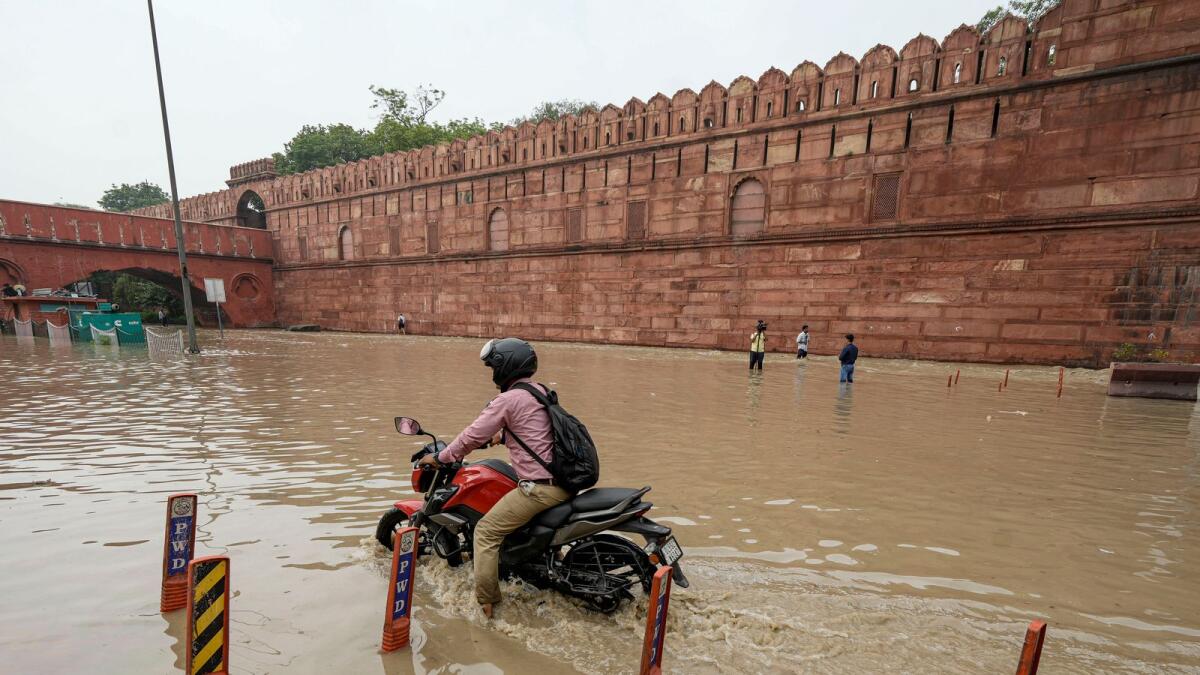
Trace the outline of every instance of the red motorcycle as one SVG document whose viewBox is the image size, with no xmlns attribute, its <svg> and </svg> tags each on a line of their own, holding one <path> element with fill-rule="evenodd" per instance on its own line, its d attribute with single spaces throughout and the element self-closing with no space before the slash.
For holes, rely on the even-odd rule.
<svg viewBox="0 0 1200 675">
<path fill-rule="evenodd" d="M 546 510 L 504 540 L 500 555 L 501 576 L 515 576 L 539 588 L 550 588 L 582 600 L 590 609 L 606 613 L 616 610 L 622 602 L 633 597 L 629 590 L 638 584 L 648 593 L 653 575 L 660 565 L 672 565 L 675 585 L 685 588 L 689 585 L 678 562 L 684 553 L 668 528 L 644 517 L 653 504 L 641 500 L 651 487 L 635 488 L 594 488 L 580 493 L 570 500 Z M 375 538 L 390 550 L 396 529 L 406 526 L 420 527 L 420 555 L 434 553 L 453 567 L 460 565 L 473 549 L 472 536 L 477 523 L 505 493 L 518 487 L 518 476 L 509 464 L 498 459 L 454 463 L 437 469 L 414 464 L 427 454 L 440 451 L 446 446 L 411 418 L 397 417 L 394 422 L 400 434 L 429 436 L 432 440 L 413 456 L 412 488 L 424 498 L 398 501 L 379 521 Z M 613 532 L 637 534 L 645 539 L 645 548 Z"/>
</svg>

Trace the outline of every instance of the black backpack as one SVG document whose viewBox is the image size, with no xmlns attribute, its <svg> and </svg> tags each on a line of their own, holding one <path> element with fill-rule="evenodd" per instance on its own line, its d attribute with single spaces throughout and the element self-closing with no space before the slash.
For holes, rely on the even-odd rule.
<svg viewBox="0 0 1200 675">
<path fill-rule="evenodd" d="M 511 430 L 507 430 L 518 442 L 524 450 L 553 476 L 556 485 L 572 493 L 577 493 L 595 485 L 599 477 L 599 460 L 596 447 L 585 426 L 559 405 L 557 394 L 552 390 L 543 391 L 537 387 L 520 381 L 512 386 L 528 392 L 545 408 L 550 418 L 553 436 L 553 459 L 548 464 Z"/>
</svg>

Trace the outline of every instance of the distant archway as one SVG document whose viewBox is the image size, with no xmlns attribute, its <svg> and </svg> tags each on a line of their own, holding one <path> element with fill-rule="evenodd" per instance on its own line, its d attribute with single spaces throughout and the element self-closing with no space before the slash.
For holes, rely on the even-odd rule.
<svg viewBox="0 0 1200 675">
<path fill-rule="evenodd" d="M 731 206 L 731 234 L 736 237 L 751 236 L 762 233 L 765 226 L 765 205 L 766 197 L 764 188 L 761 182 L 750 177 L 738 184 L 733 195 Z"/>
<path fill-rule="evenodd" d="M 509 225 L 506 212 L 501 208 L 497 208 L 490 213 L 488 224 L 489 246 L 489 250 L 496 251 L 503 251 L 509 249 Z"/>
<path fill-rule="evenodd" d="M 350 260 L 354 258 L 354 251 L 353 236 L 349 226 L 344 226 L 339 230 L 338 241 L 338 260 Z"/>
<path fill-rule="evenodd" d="M 259 195 L 252 190 L 247 190 L 242 194 L 237 206 L 237 226 L 263 229 L 267 228 L 265 203 Z"/>
<path fill-rule="evenodd" d="M 14 285 L 22 283 L 25 278 L 24 272 L 16 263 L 6 259 L 0 258 L 0 284 L 8 283 Z"/>
</svg>

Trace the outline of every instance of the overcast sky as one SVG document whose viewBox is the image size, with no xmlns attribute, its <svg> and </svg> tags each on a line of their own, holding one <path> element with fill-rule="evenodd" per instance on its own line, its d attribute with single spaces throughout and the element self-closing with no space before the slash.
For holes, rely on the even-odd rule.
<svg viewBox="0 0 1200 675">
<path fill-rule="evenodd" d="M 617 104 L 689 87 L 697 91 L 712 78 L 727 85 L 741 73 L 755 79 L 772 64 L 787 72 L 804 59 L 822 65 L 840 50 L 858 57 L 878 42 L 899 49 L 920 31 L 940 40 L 961 23 L 973 23 L 1000 0 L 959 0 L 792 2 L 661 0 L 587 2 L 566 0 L 399 2 L 341 0 L 159 0 L 155 6 L 181 198 L 223 188 L 230 165 L 278 152 L 303 124 L 345 122 L 362 128 L 374 125 L 370 84 L 406 89 L 428 82 L 449 93 L 434 117 L 481 117 L 488 122 L 523 115 L 541 100 L 571 98 Z M 110 184 L 147 179 L 168 187 L 146 6 L 141 0 L 0 0 L 0 198 L 93 205 Z"/>
</svg>

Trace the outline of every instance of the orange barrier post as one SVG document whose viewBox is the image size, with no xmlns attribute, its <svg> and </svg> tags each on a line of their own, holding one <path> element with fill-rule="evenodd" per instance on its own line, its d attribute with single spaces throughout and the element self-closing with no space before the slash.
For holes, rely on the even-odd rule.
<svg viewBox="0 0 1200 675">
<path fill-rule="evenodd" d="M 187 606 L 188 565 L 193 557 L 196 521 L 197 495 L 188 493 L 168 496 L 165 531 L 160 608 L 161 613 L 181 609 Z"/>
<path fill-rule="evenodd" d="M 417 547 L 419 532 L 417 528 L 408 527 L 398 530 L 395 535 L 393 557 L 382 638 L 381 651 L 390 652 L 408 646 L 410 637 L 411 603 L 418 552 Z"/>
<path fill-rule="evenodd" d="M 1003 388 L 1007 388 L 1010 370 L 1006 369 L 1005 377 L 1003 383 Z"/>
<path fill-rule="evenodd" d="M 1033 620 L 1027 629 L 1019 663 L 1015 675 L 1036 675 L 1038 669 L 1047 627 L 1045 622 L 1040 620 Z"/>
<path fill-rule="evenodd" d="M 954 376 L 954 384 L 957 385 L 959 378 L 960 373 L 961 371 L 960 370 L 956 370 L 956 372 Z"/>
<path fill-rule="evenodd" d="M 229 637 L 230 559 L 225 556 L 211 556 L 194 559 L 188 567 L 187 648 L 186 673 L 193 675 L 226 675 L 229 671 Z"/>
<path fill-rule="evenodd" d="M 648 612 L 640 670 L 640 675 L 661 675 L 667 616 L 672 580 L 673 567 L 664 566 L 655 573 L 648 598 Z"/>
</svg>

